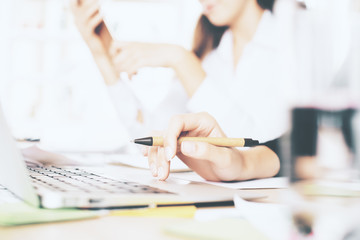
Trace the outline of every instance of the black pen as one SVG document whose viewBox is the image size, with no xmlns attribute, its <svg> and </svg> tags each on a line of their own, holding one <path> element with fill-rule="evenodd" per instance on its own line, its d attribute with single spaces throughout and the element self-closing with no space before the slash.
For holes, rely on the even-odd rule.
<svg viewBox="0 0 360 240">
<path fill-rule="evenodd" d="M 250 138 L 236 138 L 214 137 L 180 137 L 178 140 L 178 144 L 180 144 L 184 141 L 206 142 L 216 146 L 229 147 L 251 147 L 259 145 L 259 141 L 258 140 L 254 140 Z M 134 143 L 139 144 L 150 146 L 163 146 L 163 137 L 144 137 L 146 138 L 141 138 L 133 140 Z"/>
</svg>

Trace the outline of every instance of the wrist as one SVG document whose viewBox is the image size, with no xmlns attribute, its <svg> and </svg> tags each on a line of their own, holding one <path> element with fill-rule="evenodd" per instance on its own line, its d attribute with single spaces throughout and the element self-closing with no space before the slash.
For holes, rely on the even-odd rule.
<svg viewBox="0 0 360 240">
<path fill-rule="evenodd" d="M 87 40 L 85 39 L 86 44 L 87 44 L 91 52 L 94 57 L 102 57 L 107 55 L 107 53 L 101 41 L 95 37 L 94 37 Z"/>
<path fill-rule="evenodd" d="M 110 58 L 107 54 L 104 54 L 96 57 L 94 56 L 95 61 L 97 64 L 106 84 L 108 85 L 112 85 L 116 83 L 118 80 L 118 74 Z"/>
<path fill-rule="evenodd" d="M 102 46 L 100 47 L 89 47 L 94 58 L 97 58 L 104 59 L 109 57 L 107 53 L 103 47 Z"/>
<path fill-rule="evenodd" d="M 179 71 L 181 66 L 183 62 L 185 62 L 188 57 L 188 51 L 184 48 L 180 46 L 172 46 L 173 50 L 172 51 L 168 51 L 170 52 L 169 57 L 169 67 L 173 68 L 175 71 Z"/>
</svg>

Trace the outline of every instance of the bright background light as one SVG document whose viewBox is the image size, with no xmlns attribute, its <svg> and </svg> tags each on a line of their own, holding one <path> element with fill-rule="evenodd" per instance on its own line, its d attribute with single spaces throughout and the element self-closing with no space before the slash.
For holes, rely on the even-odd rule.
<svg viewBox="0 0 360 240">
<path fill-rule="evenodd" d="M 78 128 L 78 135 L 83 135 L 92 131 L 100 137 L 112 140 L 117 139 L 110 136 L 120 135 L 123 129 L 108 95 L 106 87 L 89 50 L 75 27 L 68 5 L 68 1 L 60 0 L 0 0 L 0 100 L 14 135 L 19 138 L 36 137 L 41 137 L 45 134 L 56 136 L 61 133 L 65 135 L 74 135 Z M 202 8 L 197 0 L 101 0 L 102 12 L 113 34 L 118 40 L 133 41 L 158 42 L 179 44 L 190 50 L 194 27 Z M 351 30 L 343 27 L 347 25 L 336 19 L 346 19 L 349 4 L 357 2 L 357 18 L 359 14 L 359 0 L 302 0 L 307 6 L 310 11 L 326 12 L 330 6 L 341 16 L 331 15 L 333 20 L 327 22 L 327 26 L 334 30 L 335 34 L 332 39 L 333 45 L 340 47 L 332 49 L 335 68 L 332 69 L 337 71 L 346 56 L 347 52 L 357 52 L 360 47 L 356 43 L 352 50 L 342 49 L 349 44 L 336 44 L 351 41 L 344 33 Z M 359 89 L 359 68 L 354 65 L 359 63 L 359 54 L 355 54 L 352 69 L 355 89 Z M 160 73 L 158 79 L 169 75 Z M 55 129 L 59 129 L 56 134 L 52 134 Z M 354 32 L 358 25 L 353 24 Z M 359 23 L 359 19 L 353 21 Z"/>
<path fill-rule="evenodd" d="M 55 128 L 66 128 L 66 126 L 79 126 L 90 131 L 97 128 L 109 135 L 113 134 L 115 129 L 121 130 L 116 113 L 110 100 L 101 76 L 85 43 L 79 34 L 73 22 L 72 16 L 68 6 L 68 1 L 58 0 L 0 0 L 0 28 L 2 32 L 0 40 L 0 97 L 4 112 L 15 136 L 19 138 L 32 137 L 41 137 L 44 131 L 48 132 Z M 172 43 L 179 44 L 189 49 L 191 45 L 193 30 L 201 9 L 199 2 L 194 0 L 105 0 L 101 2 L 103 14 L 115 37 L 119 40 Z"/>
</svg>

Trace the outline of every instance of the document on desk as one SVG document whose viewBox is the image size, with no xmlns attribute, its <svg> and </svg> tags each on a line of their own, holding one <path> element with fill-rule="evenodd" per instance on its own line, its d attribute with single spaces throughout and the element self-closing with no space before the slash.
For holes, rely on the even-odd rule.
<svg viewBox="0 0 360 240">
<path fill-rule="evenodd" d="M 149 169 L 148 161 L 147 157 L 145 157 L 139 154 L 134 155 L 126 154 L 117 154 L 119 155 L 112 156 L 108 158 L 108 163 L 113 164 L 123 164 L 134 167 L 146 169 Z M 181 160 L 176 157 L 172 159 L 170 171 L 173 172 L 189 172 L 190 170 Z"/>
<path fill-rule="evenodd" d="M 90 166 L 94 166 L 108 164 L 123 164 L 129 166 L 140 168 L 149 169 L 147 157 L 142 156 L 139 152 L 134 151 L 127 154 L 119 152 L 55 152 L 48 150 L 43 150 L 39 145 L 34 144 L 21 149 L 22 153 L 26 160 L 36 162 L 41 164 L 54 165 L 73 165 L 79 166 L 83 165 Z M 179 158 L 173 158 L 171 165 L 171 172 L 178 172 L 189 171 L 189 169 Z"/>
<path fill-rule="evenodd" d="M 82 163 L 85 165 L 102 165 L 106 164 L 119 165 L 124 165 L 144 169 L 149 169 L 148 161 L 147 157 L 145 157 L 138 153 L 127 154 L 117 153 L 61 153 L 68 159 L 72 159 L 80 165 L 82 165 L 78 163 Z M 190 170 L 180 159 L 174 158 L 171 163 L 171 172 L 185 172 Z"/>
<path fill-rule="evenodd" d="M 185 173 L 173 173 L 171 176 L 179 179 L 198 182 L 202 182 L 219 186 L 235 189 L 262 189 L 283 188 L 287 188 L 289 184 L 288 183 L 288 179 L 285 177 L 276 177 L 260 179 L 252 180 L 241 181 L 229 182 L 215 182 L 207 181 L 194 172 L 187 172 Z"/>
</svg>

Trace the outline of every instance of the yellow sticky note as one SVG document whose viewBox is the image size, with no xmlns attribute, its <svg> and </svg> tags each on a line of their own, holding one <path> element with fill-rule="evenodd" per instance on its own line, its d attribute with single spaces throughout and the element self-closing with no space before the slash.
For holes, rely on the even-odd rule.
<svg viewBox="0 0 360 240">
<path fill-rule="evenodd" d="M 193 218 L 196 211 L 196 207 L 194 206 L 177 206 L 175 207 L 167 207 L 145 208 L 141 209 L 123 210 L 119 210 L 111 211 L 110 214 L 112 216 L 128 216 L 155 217 L 165 217 L 186 218 Z"/>
</svg>

